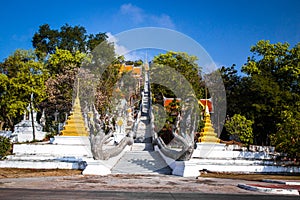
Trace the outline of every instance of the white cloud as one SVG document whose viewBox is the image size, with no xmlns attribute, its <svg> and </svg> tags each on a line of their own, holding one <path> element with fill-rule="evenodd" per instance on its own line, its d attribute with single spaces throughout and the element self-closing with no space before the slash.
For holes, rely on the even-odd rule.
<svg viewBox="0 0 300 200">
<path fill-rule="evenodd" d="M 159 16 L 154 16 L 156 15 L 151 16 L 153 22 L 157 23 L 159 25 L 157 26 L 166 27 L 173 29 L 175 28 L 175 25 L 171 19 L 170 16 L 166 15 L 167 14 L 163 14 Z"/>
<path fill-rule="evenodd" d="M 113 35 L 109 32 L 105 34 L 108 36 L 108 42 L 114 43 L 115 50 L 116 54 L 121 55 L 123 55 L 127 53 L 129 51 L 126 48 L 126 47 L 119 45 L 118 44 L 118 39 Z"/>
<path fill-rule="evenodd" d="M 128 15 L 134 23 L 142 23 L 144 20 L 145 15 L 144 11 L 140 8 L 129 3 L 130 4 L 123 4 L 120 9 L 121 13 L 121 14 L 126 15 Z"/>
<path fill-rule="evenodd" d="M 154 15 L 149 13 L 147 13 L 141 8 L 136 6 L 129 3 L 130 4 L 123 4 L 120 8 L 120 12 L 124 17 L 128 17 L 131 21 L 133 23 L 136 25 L 156 26 L 167 28 L 175 29 L 175 25 L 172 20 L 170 16 L 165 14 L 158 15 Z"/>
<path fill-rule="evenodd" d="M 118 44 L 118 39 L 113 35 L 109 32 L 105 34 L 108 36 L 108 42 L 110 42 L 114 43 L 115 51 L 117 55 L 123 55 L 125 58 L 125 60 L 129 60 L 133 61 L 141 59 L 141 55 L 139 55 L 139 53 L 132 51 L 134 52 L 131 52 L 124 46 Z"/>
</svg>

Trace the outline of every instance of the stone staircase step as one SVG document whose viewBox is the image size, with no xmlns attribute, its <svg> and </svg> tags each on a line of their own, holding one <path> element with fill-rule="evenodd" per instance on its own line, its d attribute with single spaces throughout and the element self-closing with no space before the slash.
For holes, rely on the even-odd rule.
<svg viewBox="0 0 300 200">
<path fill-rule="evenodd" d="M 142 118 L 141 116 L 141 121 L 139 122 L 137 130 L 135 136 L 135 142 L 140 143 L 151 143 L 152 139 L 152 136 L 148 128 L 148 126 L 144 120 L 147 120 L 147 116 L 143 116 Z"/>
<path fill-rule="evenodd" d="M 84 158 L 77 157 L 71 156 L 60 156 L 48 154 L 18 154 L 16 155 L 8 155 L 5 160 L 1 160 L 0 163 L 0 168 L 25 168 L 46 169 L 84 169 L 87 163 L 83 160 L 89 158 Z"/>
<path fill-rule="evenodd" d="M 134 143 L 132 146 L 131 150 L 134 151 L 153 151 L 154 149 L 152 143 Z"/>
<path fill-rule="evenodd" d="M 114 167 L 113 166 L 112 173 L 115 174 L 167 174 L 171 174 L 171 170 L 166 163 L 161 157 L 158 152 L 152 151 L 129 151 L 131 152 L 126 152 L 124 155 Z"/>
</svg>

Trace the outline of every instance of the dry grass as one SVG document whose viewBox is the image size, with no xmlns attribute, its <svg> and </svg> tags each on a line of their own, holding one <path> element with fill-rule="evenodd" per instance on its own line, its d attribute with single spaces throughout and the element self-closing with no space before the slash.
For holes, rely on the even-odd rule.
<svg viewBox="0 0 300 200">
<path fill-rule="evenodd" d="M 0 168 L 0 179 L 3 178 L 15 178 L 32 177 L 36 177 L 55 176 L 65 176 L 80 175 L 82 171 L 81 170 L 55 169 L 28 169 L 8 168 Z"/>
<path fill-rule="evenodd" d="M 0 168 L 0 179 L 5 178 L 13 178 L 34 177 L 59 176 L 67 176 L 80 175 L 82 171 L 81 170 L 55 169 L 28 169 L 8 168 Z M 255 181 L 259 181 L 265 179 L 287 180 L 299 180 L 300 182 L 300 175 L 292 175 L 260 174 L 246 174 L 224 173 L 202 173 L 200 177 L 214 178 L 235 179 L 246 180 Z M 114 175 L 117 176 L 119 175 Z"/>
</svg>

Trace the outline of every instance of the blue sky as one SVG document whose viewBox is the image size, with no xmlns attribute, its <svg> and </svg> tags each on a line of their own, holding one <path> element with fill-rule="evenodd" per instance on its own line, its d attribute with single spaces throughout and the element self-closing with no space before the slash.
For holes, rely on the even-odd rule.
<svg viewBox="0 0 300 200">
<path fill-rule="evenodd" d="M 114 35 L 133 28 L 146 27 L 148 26 L 169 28 L 180 32 L 192 38 L 202 45 L 219 67 L 221 65 L 230 66 L 234 63 L 239 67 L 246 62 L 247 57 L 251 55 L 249 48 L 261 39 L 269 40 L 273 43 L 280 42 L 288 42 L 293 46 L 300 42 L 300 1 L 296 0 L 219 0 L 204 1 L 200 0 L 196 1 L 169 0 L 161 1 L 156 0 L 134 1 L 128 1 L 72 0 L 64 0 L 39 1 L 29 0 L 25 1 L 17 0 L 12 1 L 1 1 L 0 24 L 0 61 L 2 61 L 11 54 L 18 48 L 27 49 L 32 49 L 31 38 L 38 29 L 40 25 L 47 23 L 54 29 L 58 29 L 66 23 L 73 26 L 78 25 L 85 27 L 88 33 L 108 32 Z"/>
</svg>

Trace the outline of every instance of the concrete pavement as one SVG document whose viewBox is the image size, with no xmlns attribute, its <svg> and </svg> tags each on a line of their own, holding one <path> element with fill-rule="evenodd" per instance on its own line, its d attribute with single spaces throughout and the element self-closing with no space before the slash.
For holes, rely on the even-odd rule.
<svg viewBox="0 0 300 200">
<path fill-rule="evenodd" d="M 239 199 L 248 200 L 253 200 L 254 198 L 257 200 L 267 200 L 271 199 L 282 200 L 293 200 L 297 198 L 290 196 L 284 196 L 258 195 L 254 196 L 250 194 L 218 194 L 194 193 L 187 193 L 165 192 L 137 192 L 103 191 L 96 191 L 68 190 L 52 190 L 38 189 L 40 190 L 32 189 L 8 188 L 0 188 L 0 195 L 1 199 L 9 200 L 13 199 L 14 200 L 22 199 L 23 200 L 31 200 L 50 199 L 48 200 L 57 199 L 86 199 L 84 200 L 93 199 L 121 199 L 119 200 L 128 199 L 158 199 L 162 200 L 173 199 L 183 200 L 185 199 L 192 200 L 190 199 L 217 200 L 241 200 Z"/>
</svg>

